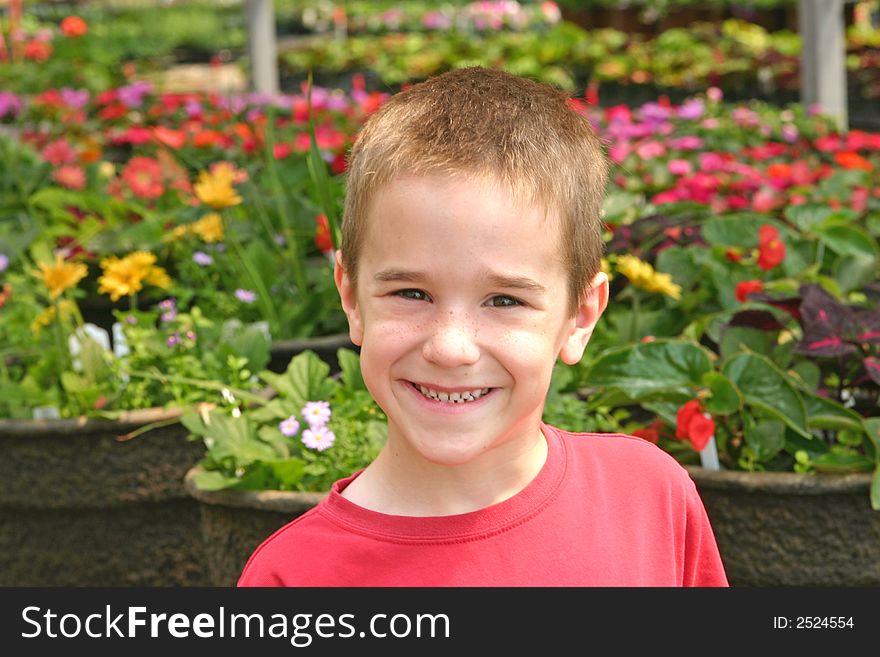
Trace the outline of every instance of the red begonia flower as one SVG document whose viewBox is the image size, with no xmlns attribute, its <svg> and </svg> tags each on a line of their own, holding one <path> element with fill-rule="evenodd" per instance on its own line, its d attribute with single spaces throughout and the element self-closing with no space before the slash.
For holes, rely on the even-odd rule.
<svg viewBox="0 0 880 657">
<path fill-rule="evenodd" d="M 715 424 L 711 417 L 703 413 L 698 400 L 689 400 L 678 410 L 675 437 L 681 440 L 688 439 L 696 451 L 702 451 L 715 432 Z"/>
<path fill-rule="evenodd" d="M 333 249 L 333 243 L 327 218 L 324 214 L 319 214 L 316 219 L 316 231 L 314 240 L 317 247 L 323 254 Z"/>
<path fill-rule="evenodd" d="M 758 293 L 763 291 L 763 282 L 759 280 L 748 280 L 737 283 L 735 290 L 735 297 L 741 304 L 747 300 L 749 294 L 754 293 Z"/>
</svg>

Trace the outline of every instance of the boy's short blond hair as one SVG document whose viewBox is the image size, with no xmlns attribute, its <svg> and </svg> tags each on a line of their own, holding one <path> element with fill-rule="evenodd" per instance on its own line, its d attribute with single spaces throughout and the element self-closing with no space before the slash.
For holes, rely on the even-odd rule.
<svg viewBox="0 0 880 657">
<path fill-rule="evenodd" d="M 493 180 L 507 187 L 514 199 L 557 211 L 561 220 L 560 256 L 568 274 L 570 314 L 574 314 L 583 294 L 598 271 L 603 251 L 601 207 L 608 175 L 608 162 L 601 144 L 588 120 L 570 108 L 566 94 L 546 85 L 494 69 L 471 67 L 450 71 L 413 86 L 393 96 L 368 119 L 349 154 L 342 231 L 342 260 L 353 285 L 357 284 L 358 263 L 365 232 L 366 218 L 377 190 L 401 175 L 446 175 Z"/>
</svg>

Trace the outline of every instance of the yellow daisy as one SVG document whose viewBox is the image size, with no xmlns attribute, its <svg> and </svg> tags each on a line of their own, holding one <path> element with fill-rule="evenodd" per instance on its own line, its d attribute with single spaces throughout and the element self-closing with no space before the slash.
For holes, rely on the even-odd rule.
<svg viewBox="0 0 880 657">
<path fill-rule="evenodd" d="M 67 263 L 60 255 L 56 255 L 54 264 L 38 263 L 40 271 L 37 275 L 48 290 L 52 299 L 56 299 L 66 290 L 75 286 L 88 272 L 87 266 L 82 263 Z"/>
<path fill-rule="evenodd" d="M 622 255 L 617 257 L 616 262 L 618 271 L 628 278 L 633 285 L 651 292 L 663 293 L 674 299 L 681 299 L 681 287 L 672 281 L 671 274 L 656 272 L 650 264 L 632 255 Z"/>
<path fill-rule="evenodd" d="M 202 171 L 199 176 L 199 180 L 193 186 L 195 194 L 202 203 L 216 209 L 225 208 L 242 203 L 242 199 L 236 192 L 232 185 L 233 179 L 233 171 L 227 167 L 219 167 L 214 172 Z"/>
<path fill-rule="evenodd" d="M 224 228 L 222 218 L 218 213 L 209 213 L 191 225 L 190 230 L 199 236 L 204 242 L 211 243 L 221 241 L 224 236 Z"/>
</svg>

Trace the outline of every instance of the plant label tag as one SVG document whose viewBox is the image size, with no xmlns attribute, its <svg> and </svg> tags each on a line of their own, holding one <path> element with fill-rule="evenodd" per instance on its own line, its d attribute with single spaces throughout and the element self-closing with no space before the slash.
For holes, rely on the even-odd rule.
<svg viewBox="0 0 880 657">
<path fill-rule="evenodd" d="M 60 413 L 57 406 L 39 406 L 32 409 L 32 418 L 38 420 L 51 420 L 60 419 Z"/>
</svg>

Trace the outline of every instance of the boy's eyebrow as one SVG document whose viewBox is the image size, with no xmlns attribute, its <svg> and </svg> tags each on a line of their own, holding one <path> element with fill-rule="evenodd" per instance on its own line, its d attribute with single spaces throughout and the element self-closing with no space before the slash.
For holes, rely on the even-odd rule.
<svg viewBox="0 0 880 657">
<path fill-rule="evenodd" d="M 483 276 L 491 286 L 499 288 L 524 290 L 539 293 L 545 293 L 546 289 L 543 285 L 525 276 L 510 276 L 496 272 L 486 271 Z M 398 268 L 390 268 L 376 273 L 373 278 L 377 282 L 424 282 L 427 277 L 423 272 Z"/>
</svg>

